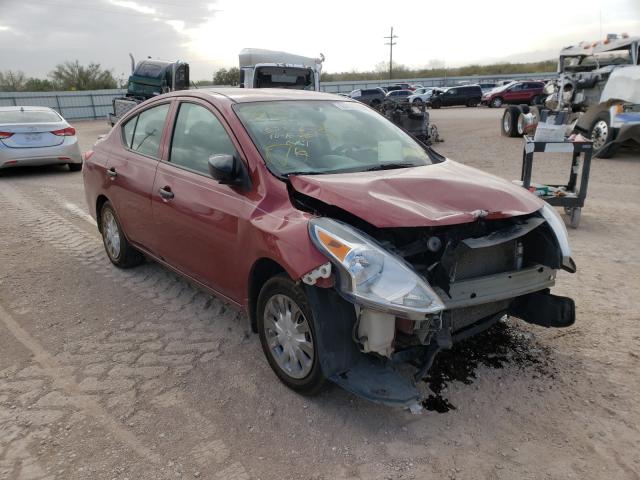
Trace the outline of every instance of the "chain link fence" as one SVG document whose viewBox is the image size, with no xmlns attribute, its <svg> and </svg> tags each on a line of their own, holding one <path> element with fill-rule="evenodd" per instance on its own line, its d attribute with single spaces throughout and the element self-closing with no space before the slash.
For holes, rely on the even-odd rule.
<svg viewBox="0 0 640 480">
<path fill-rule="evenodd" d="M 76 91 L 52 92 L 0 92 L 0 106 L 42 106 L 49 107 L 55 110 L 68 120 L 106 119 L 108 113 L 112 111 L 112 103 L 113 99 L 124 95 L 127 90 L 116 89 L 112 90 Z"/>
</svg>

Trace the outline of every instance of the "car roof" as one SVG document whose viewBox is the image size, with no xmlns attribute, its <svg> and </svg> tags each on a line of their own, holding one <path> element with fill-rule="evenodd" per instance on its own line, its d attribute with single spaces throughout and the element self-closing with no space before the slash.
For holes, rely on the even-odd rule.
<svg viewBox="0 0 640 480">
<path fill-rule="evenodd" d="M 177 96 L 214 97 L 220 100 L 226 100 L 231 103 L 241 103 L 265 101 L 292 100 L 336 100 L 345 101 L 345 97 L 334 94 L 313 91 L 292 89 L 264 88 L 239 88 L 237 87 L 215 88 L 201 88 L 171 92 L 166 96 Z"/>
</svg>

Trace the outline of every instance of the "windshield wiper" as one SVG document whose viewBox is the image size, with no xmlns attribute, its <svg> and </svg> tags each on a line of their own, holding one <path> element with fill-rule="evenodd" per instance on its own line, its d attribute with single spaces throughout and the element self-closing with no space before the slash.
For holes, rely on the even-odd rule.
<svg viewBox="0 0 640 480">
<path fill-rule="evenodd" d="M 328 172 L 320 171 L 294 171 L 292 172 L 288 172 L 281 175 L 282 177 L 286 178 L 290 176 L 305 175 L 315 175 L 324 174 Z"/>
<path fill-rule="evenodd" d="M 361 171 L 374 171 L 394 169 L 413 167 L 419 166 L 412 163 L 384 163 Z"/>
</svg>

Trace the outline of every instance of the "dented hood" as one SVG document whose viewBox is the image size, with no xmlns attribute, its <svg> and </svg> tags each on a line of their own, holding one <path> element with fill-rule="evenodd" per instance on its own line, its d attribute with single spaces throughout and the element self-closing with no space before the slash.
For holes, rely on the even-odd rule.
<svg viewBox="0 0 640 480">
<path fill-rule="evenodd" d="M 298 192 L 344 210 L 379 228 L 392 227 L 412 227 L 450 225 L 470 222 L 487 212 L 486 219 L 501 218 L 530 214 L 542 208 L 544 202 L 521 187 L 500 178 L 449 160 L 441 163 L 420 167 L 378 171 L 321 175 L 293 175 L 289 177 L 292 187 Z"/>
</svg>

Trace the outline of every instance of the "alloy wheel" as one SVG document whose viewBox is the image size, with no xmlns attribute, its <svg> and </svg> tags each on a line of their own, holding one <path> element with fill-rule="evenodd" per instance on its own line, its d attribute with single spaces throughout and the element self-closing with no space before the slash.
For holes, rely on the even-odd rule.
<svg viewBox="0 0 640 480">
<path fill-rule="evenodd" d="M 508 134 L 511 130 L 511 114 L 507 111 L 503 116 L 503 131 Z"/>
<path fill-rule="evenodd" d="M 119 228 L 112 210 L 107 210 L 103 215 L 103 223 L 102 227 L 104 232 L 105 246 L 111 258 L 116 259 L 120 256 L 121 246 Z"/>
</svg>

